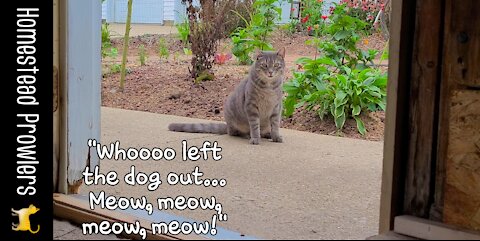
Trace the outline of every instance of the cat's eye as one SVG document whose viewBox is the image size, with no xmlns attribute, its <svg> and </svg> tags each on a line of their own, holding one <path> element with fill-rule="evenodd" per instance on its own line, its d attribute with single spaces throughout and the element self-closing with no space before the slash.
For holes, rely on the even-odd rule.
<svg viewBox="0 0 480 241">
<path fill-rule="evenodd" d="M 278 67 L 276 68 L 280 67 L 280 64 L 279 63 L 275 63 L 274 66 L 274 67 Z"/>
</svg>

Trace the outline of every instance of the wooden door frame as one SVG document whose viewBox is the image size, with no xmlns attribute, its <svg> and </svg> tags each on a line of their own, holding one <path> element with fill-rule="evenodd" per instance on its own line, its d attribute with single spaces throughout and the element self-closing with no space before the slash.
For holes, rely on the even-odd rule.
<svg viewBox="0 0 480 241">
<path fill-rule="evenodd" d="M 448 75 L 457 62 L 456 57 L 448 59 L 448 49 L 453 48 L 458 38 L 449 28 L 451 21 L 448 14 L 453 0 L 417 0 L 413 1 L 397 0 L 392 2 L 390 49 L 385 136 L 380 210 L 379 233 L 384 234 L 390 231 L 402 230 L 402 234 L 420 238 L 467 238 L 480 239 L 480 234 L 474 231 L 462 229 L 443 223 L 443 208 L 445 171 L 447 126 L 446 120 L 449 107 L 447 89 L 455 79 Z"/>
<path fill-rule="evenodd" d="M 101 4 L 100 0 L 85 1 L 79 0 L 57 0 L 54 5 L 54 14 L 57 14 L 55 25 L 54 38 L 59 41 L 54 41 L 54 50 L 58 50 L 54 58 L 58 66 L 58 110 L 54 114 L 54 137 L 55 143 L 54 150 L 54 169 L 56 182 L 54 186 L 56 192 L 67 194 L 76 192 L 82 181 L 82 173 L 86 166 L 95 166 L 100 161 L 93 148 L 88 147 L 88 138 L 100 140 L 101 72 Z M 97 27 L 99 31 L 87 31 L 93 27 Z"/>
<path fill-rule="evenodd" d="M 431 188 L 436 176 L 432 173 L 436 170 L 437 136 L 439 90 L 441 82 L 443 25 L 443 1 L 429 0 L 418 0 L 414 1 L 394 0 L 392 4 L 390 39 L 386 119 L 380 209 L 379 233 L 384 233 L 394 229 L 395 218 L 402 215 L 413 215 L 419 217 L 429 217 L 432 194 Z"/>
<path fill-rule="evenodd" d="M 386 115 L 385 122 L 384 152 L 383 159 L 380 210 L 379 233 L 384 233 L 393 229 L 395 216 L 402 214 L 404 191 L 404 165 L 405 155 L 403 148 L 407 143 L 407 134 L 404 130 L 408 125 L 408 115 L 404 114 L 408 112 L 408 81 L 400 81 L 409 78 L 411 55 L 415 19 L 411 16 L 415 16 L 415 8 L 414 1 L 395 0 L 391 2 L 390 40 L 389 45 L 389 60 Z"/>
</svg>

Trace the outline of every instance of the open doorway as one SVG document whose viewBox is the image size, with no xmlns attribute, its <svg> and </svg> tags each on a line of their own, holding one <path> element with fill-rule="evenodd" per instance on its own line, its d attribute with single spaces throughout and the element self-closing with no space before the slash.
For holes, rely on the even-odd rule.
<svg viewBox="0 0 480 241">
<path fill-rule="evenodd" d="M 134 164 L 137 172 L 141 171 L 146 173 L 159 172 L 165 182 L 152 190 L 148 185 L 81 186 L 80 194 L 99 193 L 104 190 L 108 195 L 128 197 L 144 197 L 151 202 L 158 204 L 158 198 L 173 197 L 215 197 L 222 205 L 222 210 L 229 216 L 217 221 L 218 235 L 201 236 L 208 238 L 350 238 L 361 239 L 377 234 L 379 225 L 382 232 L 392 230 L 395 216 L 406 214 L 441 221 L 443 199 L 441 150 L 446 144 L 435 145 L 438 136 L 446 132 L 436 124 L 445 123 L 444 114 L 438 115 L 438 109 L 447 108 L 440 94 L 445 95 L 438 73 L 442 71 L 440 64 L 444 8 L 429 2 L 416 4 L 397 1 L 394 6 L 391 39 L 390 76 L 388 104 L 391 115 L 385 122 L 389 123 L 384 151 L 382 141 L 366 141 L 348 137 L 348 133 L 362 133 L 362 123 L 370 134 L 372 127 L 354 119 L 343 125 L 342 114 L 348 106 L 329 112 L 324 120 L 316 120 L 320 106 L 311 105 L 316 113 L 298 116 L 310 112 L 294 110 L 294 117 L 284 118 L 292 127 L 299 123 L 306 129 L 316 127 L 315 120 L 321 123 L 334 122 L 343 132 L 331 131 L 323 134 L 345 133 L 347 137 L 335 137 L 283 129 L 284 142 L 276 144 L 264 139 L 260 145 L 249 145 L 248 140 L 222 135 L 179 133 L 167 131 L 168 124 L 174 122 L 192 122 L 221 120 L 222 106 L 221 101 L 249 67 L 237 66 L 235 59 L 214 65 L 214 80 L 208 80 L 213 76 L 189 76 L 189 49 L 184 46 L 172 46 L 168 39 L 179 42 L 172 36 L 146 36 L 135 38 L 131 41 L 133 55 L 129 57 L 129 72 L 123 92 L 115 87 L 115 74 L 107 74 L 103 80 L 101 90 L 106 104 L 116 108 L 102 107 L 101 144 L 107 145 L 119 141 L 120 148 L 127 149 L 131 147 L 147 152 L 156 148 L 175 150 L 180 155 L 172 160 L 112 160 L 107 158 L 100 161 L 102 173 L 114 170 L 120 178 L 126 175 Z M 282 31 L 272 47 L 280 48 L 288 42 L 287 52 L 303 51 L 305 58 L 295 63 L 301 56 L 286 57 L 290 70 L 290 83 L 296 79 L 297 83 L 289 86 L 290 94 L 296 90 L 302 94 L 292 107 L 302 109 L 313 97 L 305 79 L 313 77 L 322 66 L 337 64 L 320 57 L 323 53 L 315 48 L 302 48 L 303 40 L 310 39 L 324 48 L 333 44 L 324 42 L 328 34 L 316 39 L 315 31 L 326 26 L 304 25 L 314 17 L 298 13 L 299 28 L 307 34 L 290 35 Z M 212 220 L 213 210 L 161 210 L 154 215 L 141 215 L 137 212 L 123 211 L 120 215 L 133 215 L 151 222 L 174 220 L 188 223 Z M 214 161 L 210 155 L 209 160 L 181 161 L 182 140 L 188 146 L 202 146 L 206 141 L 215 142 L 222 148 L 222 160 Z M 170 185 L 165 178 L 171 173 L 192 173 L 197 165 L 204 178 L 225 179 L 225 187 L 207 187 L 200 185 Z M 120 44 L 113 39 L 107 49 L 107 72 L 118 69 L 115 56 Z M 424 28 L 432 15 L 419 15 L 432 9 L 439 28 Z M 215 56 L 221 62 L 229 58 L 227 52 L 232 46 L 225 44 Z M 337 21 L 333 12 L 318 19 L 327 25 Z M 372 64 L 381 70 L 388 63 L 376 55 Z M 342 40 L 349 34 L 338 30 L 329 34 L 335 40 Z M 410 66 L 413 53 L 428 56 L 423 59 L 414 59 L 413 64 L 419 63 L 419 70 Z M 431 48 L 421 48 L 431 36 L 438 36 Z M 357 45 L 374 43 L 371 39 L 357 39 Z M 318 67 L 309 72 L 313 60 L 319 60 Z M 344 69 L 346 77 L 336 78 L 341 80 L 356 72 Z M 89 161 L 95 158 L 96 151 L 91 149 Z M 430 69 L 426 78 L 421 73 L 424 68 Z M 298 31 L 287 24 L 283 30 Z M 142 56 L 147 58 L 147 64 L 142 67 Z M 410 13 L 419 18 L 406 20 Z M 342 101 L 333 101 L 334 105 L 343 105 Z M 383 102 L 375 103 L 375 107 L 382 107 Z M 403 128 L 416 131 L 407 134 Z M 174 69 L 182 65 L 184 72 Z M 418 137 L 419 143 L 412 141 L 412 137 Z M 361 83 L 376 82 L 374 78 Z M 350 106 L 353 115 L 357 107 Z M 343 57 L 339 63 L 348 64 Z M 195 116 L 203 120 L 186 118 Z M 383 178 L 381 176 L 383 152 Z M 428 88 L 417 83 L 427 84 Z M 290 10 L 296 12 L 293 5 Z"/>
<path fill-rule="evenodd" d="M 148 159 L 120 160 L 99 157 L 94 144 L 90 151 L 90 158 L 99 158 L 100 174 L 115 171 L 121 181 L 115 186 L 81 184 L 79 194 L 88 197 L 91 193 L 131 198 L 145 198 L 157 208 L 159 198 L 179 197 L 216 198 L 229 220 L 217 220 L 218 238 L 226 237 L 241 238 L 361 239 L 378 234 L 382 161 L 388 44 L 388 30 L 382 28 L 388 18 L 382 0 L 369 7 L 362 16 L 357 15 L 367 5 L 336 5 L 335 1 L 303 1 L 297 16 L 287 15 L 291 19 L 283 22 L 281 13 L 263 41 L 274 51 L 285 49 L 285 83 L 305 81 L 297 91 L 304 96 L 285 92 L 284 106 L 287 113 L 283 113 L 281 133 L 284 139 L 283 143 L 276 143 L 262 138 L 260 145 L 250 145 L 248 139 L 226 135 L 182 133 L 168 131 L 168 123 L 223 121 L 223 103 L 228 95 L 248 73 L 251 63 L 256 57 L 254 50 L 243 55 L 234 49 L 246 46 L 238 43 L 238 34 L 254 29 L 252 19 L 246 26 L 241 18 L 227 20 L 236 22 L 220 40 L 214 57 L 213 80 L 191 76 L 192 43 L 181 34 L 189 26 L 182 17 L 175 28 L 137 23 L 132 26 L 127 59 L 127 72 L 124 90 L 119 89 L 120 69 L 124 27 L 105 16 L 101 34 L 106 42 L 102 42 L 102 82 L 100 88 L 102 105 L 99 143 L 107 147 L 118 141 L 119 149 L 151 150 L 158 148 L 164 151 L 164 157 L 159 160 Z M 212 222 L 213 210 L 169 210 L 157 210 L 158 215 L 145 215 L 141 217 L 152 222 L 175 220 L 189 222 Z M 225 187 L 215 187 L 203 185 L 169 185 L 167 178 L 171 172 L 190 174 L 197 168 L 203 175 L 201 179 L 225 179 Z M 183 161 L 181 156 L 184 145 L 202 147 L 205 141 L 217 142 L 222 159 L 215 162 L 210 154 L 208 160 Z M 137 174 L 159 172 L 162 184 L 152 189 L 147 185 L 128 185 L 122 178 L 132 171 L 133 165 Z M 319 83 L 332 84 L 324 89 L 334 96 L 324 114 L 320 116 L 320 98 L 301 105 L 312 91 L 320 91 Z M 349 94 L 342 99 L 343 117 L 330 111 L 336 103 L 334 90 Z M 286 3 L 266 2 L 261 7 L 295 12 L 295 6 Z M 261 11 L 257 5 L 239 4 L 232 15 Z M 139 21 L 144 7 L 140 2 L 133 4 L 133 22 Z M 362 86 L 344 86 L 336 90 L 333 81 L 339 85 L 344 76 Z M 165 149 L 174 149 L 177 155 L 173 160 L 167 160 Z M 324 50 L 325 45 L 335 45 L 337 50 Z M 347 32 L 334 29 L 343 26 L 352 28 Z M 106 13 L 114 2 L 106 0 Z M 314 17 L 309 8 L 320 10 Z M 148 28 L 161 33 L 152 34 Z M 309 84 L 317 77 L 318 83 Z M 339 39 L 339 32 L 346 35 Z M 317 69 L 326 69 L 321 74 Z M 160 216 L 168 220 L 158 220 Z"/>
</svg>

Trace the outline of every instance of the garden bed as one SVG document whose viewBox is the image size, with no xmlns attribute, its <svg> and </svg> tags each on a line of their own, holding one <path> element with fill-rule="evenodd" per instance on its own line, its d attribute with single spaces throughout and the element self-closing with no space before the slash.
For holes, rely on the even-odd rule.
<svg viewBox="0 0 480 241">
<path fill-rule="evenodd" d="M 189 77 L 190 56 L 184 54 L 179 40 L 173 35 L 162 36 L 167 44 L 170 55 L 167 59 L 160 59 L 157 54 L 157 48 L 158 34 L 131 38 L 128 56 L 128 72 L 126 79 L 125 88 L 123 92 L 118 91 L 120 75 L 116 73 L 108 73 L 110 64 L 121 62 L 119 55 L 114 59 L 104 58 L 104 75 L 102 83 L 102 105 L 105 106 L 126 109 L 214 120 L 223 120 L 223 101 L 234 88 L 247 74 L 249 67 L 238 65 L 234 59 L 222 65 L 214 65 L 215 80 L 194 84 Z M 283 119 L 281 127 L 316 133 L 379 141 L 383 140 L 384 126 L 384 112 L 380 111 L 362 115 L 361 119 L 365 122 L 367 132 L 365 136 L 358 134 L 355 120 L 347 120 L 342 132 L 337 132 L 334 121 L 330 118 L 321 119 L 314 113 L 298 109 L 292 117 Z M 286 47 L 286 53 L 287 79 L 292 76 L 292 69 L 297 68 L 294 60 L 304 56 L 314 57 L 315 49 L 303 43 L 310 37 L 300 34 L 288 35 L 278 30 L 271 38 L 271 42 L 276 49 Z M 361 48 L 383 50 L 385 42 L 379 34 L 375 34 L 361 41 Z M 141 67 L 138 58 L 138 50 L 141 43 L 145 46 L 147 58 L 146 65 Z M 219 51 L 230 52 L 229 39 L 221 42 Z M 118 53 L 122 51 L 122 39 L 112 39 L 113 45 L 118 48 Z"/>
</svg>

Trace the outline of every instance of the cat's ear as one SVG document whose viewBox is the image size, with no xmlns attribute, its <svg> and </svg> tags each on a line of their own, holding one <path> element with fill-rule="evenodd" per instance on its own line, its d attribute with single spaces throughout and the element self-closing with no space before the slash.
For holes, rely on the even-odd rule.
<svg viewBox="0 0 480 241">
<path fill-rule="evenodd" d="M 277 53 L 277 55 L 282 56 L 280 57 L 285 58 L 285 47 L 282 47 Z"/>
<path fill-rule="evenodd" d="M 256 60 L 258 60 L 262 57 L 263 53 L 261 50 L 257 49 L 255 54 L 256 58 Z"/>
</svg>

